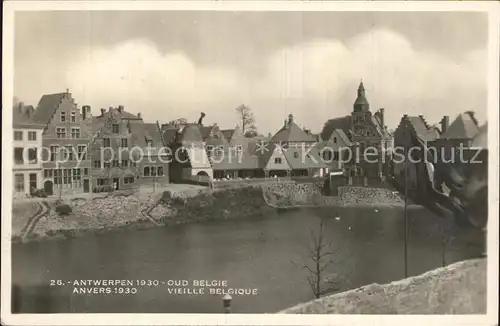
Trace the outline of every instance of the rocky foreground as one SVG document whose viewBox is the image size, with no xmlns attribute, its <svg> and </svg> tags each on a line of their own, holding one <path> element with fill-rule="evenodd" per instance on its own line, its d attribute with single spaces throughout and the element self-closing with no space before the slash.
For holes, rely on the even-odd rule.
<svg viewBox="0 0 500 326">
<path fill-rule="evenodd" d="M 476 259 L 456 263 L 446 267 L 427 272 L 421 275 L 390 283 L 385 285 L 373 284 L 349 291 L 329 296 L 293 307 L 280 312 L 290 314 L 485 314 L 487 305 L 486 291 L 487 287 L 487 264 L 486 259 Z"/>
</svg>

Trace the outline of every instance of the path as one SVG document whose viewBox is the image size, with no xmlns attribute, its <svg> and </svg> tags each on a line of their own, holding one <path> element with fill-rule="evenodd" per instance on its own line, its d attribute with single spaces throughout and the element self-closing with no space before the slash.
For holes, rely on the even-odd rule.
<svg viewBox="0 0 500 326">
<path fill-rule="evenodd" d="M 22 239 L 26 239 L 33 230 L 37 223 L 40 219 L 42 217 L 48 213 L 50 209 L 46 201 L 40 201 L 36 203 L 39 207 L 37 211 L 29 220 L 26 225 L 21 232 L 21 235 Z"/>
</svg>

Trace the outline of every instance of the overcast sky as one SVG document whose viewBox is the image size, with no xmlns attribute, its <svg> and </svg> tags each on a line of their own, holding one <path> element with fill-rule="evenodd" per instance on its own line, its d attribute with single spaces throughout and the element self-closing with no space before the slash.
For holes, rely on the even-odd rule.
<svg viewBox="0 0 500 326">
<path fill-rule="evenodd" d="M 280 128 L 289 113 L 293 113 L 298 124 L 319 132 L 327 119 L 351 113 L 358 83 L 363 79 L 372 111 L 384 106 L 389 127 L 394 129 L 403 114 L 423 114 L 430 123 L 436 123 L 445 114 L 454 118 L 460 111 L 475 110 L 481 123 L 485 121 L 487 97 L 487 15 L 482 13 L 450 12 L 391 13 L 333 12 L 207 12 L 56 11 L 52 12 L 17 12 L 15 18 L 15 95 L 25 103 L 36 105 L 43 94 L 61 92 L 69 88 L 79 105 L 90 104 L 95 115 L 100 108 L 121 105 L 133 113 L 141 112 L 146 120 L 163 122 L 180 117 L 195 121 L 201 111 L 206 113 L 206 123 L 217 122 L 222 128 L 232 128 L 239 122 L 233 109 L 242 103 L 250 106 L 255 114 L 259 131 L 267 134 Z"/>
</svg>

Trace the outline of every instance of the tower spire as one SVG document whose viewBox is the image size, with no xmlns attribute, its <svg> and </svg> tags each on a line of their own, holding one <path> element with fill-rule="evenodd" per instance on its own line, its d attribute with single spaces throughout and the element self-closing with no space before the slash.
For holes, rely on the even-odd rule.
<svg viewBox="0 0 500 326">
<path fill-rule="evenodd" d="M 363 80 L 361 79 L 357 92 L 357 98 L 354 103 L 354 108 L 353 106 L 354 112 L 370 111 L 369 110 L 369 104 L 366 98 L 364 84 L 363 85 Z"/>
</svg>

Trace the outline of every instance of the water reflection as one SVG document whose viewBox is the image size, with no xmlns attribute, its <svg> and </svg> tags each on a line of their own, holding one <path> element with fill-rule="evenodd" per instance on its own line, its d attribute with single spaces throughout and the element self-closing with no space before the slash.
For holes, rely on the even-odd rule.
<svg viewBox="0 0 500 326">
<path fill-rule="evenodd" d="M 267 218 L 221 221 L 139 231 L 127 231 L 60 241 L 14 245 L 13 250 L 13 282 L 28 290 L 27 285 L 40 285 L 46 288 L 51 279 L 73 280 L 78 279 L 147 279 L 227 280 L 230 287 L 247 288 L 258 288 L 259 296 L 234 296 L 232 311 L 236 313 L 274 312 L 313 298 L 305 273 L 297 267 L 310 262 L 307 246 L 311 242 L 310 229 L 317 229 L 319 217 L 328 217 L 326 236 L 338 250 L 337 262 L 329 273 L 348 275 L 344 290 L 374 282 L 384 283 L 404 277 L 403 254 L 404 239 L 403 212 L 399 209 L 386 209 L 376 212 L 372 209 L 329 209 L 323 208 L 291 211 Z M 137 312 L 219 313 L 223 311 L 220 296 L 186 296 L 169 294 L 166 286 L 140 289 L 136 295 L 129 296 L 117 295 L 99 296 L 71 295 L 70 287 L 46 290 L 44 300 L 52 302 L 50 307 L 41 306 L 36 309 L 40 312 L 85 312 L 104 313 Z M 441 265 L 441 240 L 439 230 L 439 218 L 423 210 L 410 210 L 412 228 L 409 249 L 409 271 L 412 276 Z M 447 263 L 479 256 L 482 249 L 466 244 L 472 230 L 463 230 L 455 227 L 450 230 L 455 239 L 446 249 Z M 36 306 L 35 295 L 26 292 L 22 300 L 21 311 L 30 312 Z"/>
</svg>

